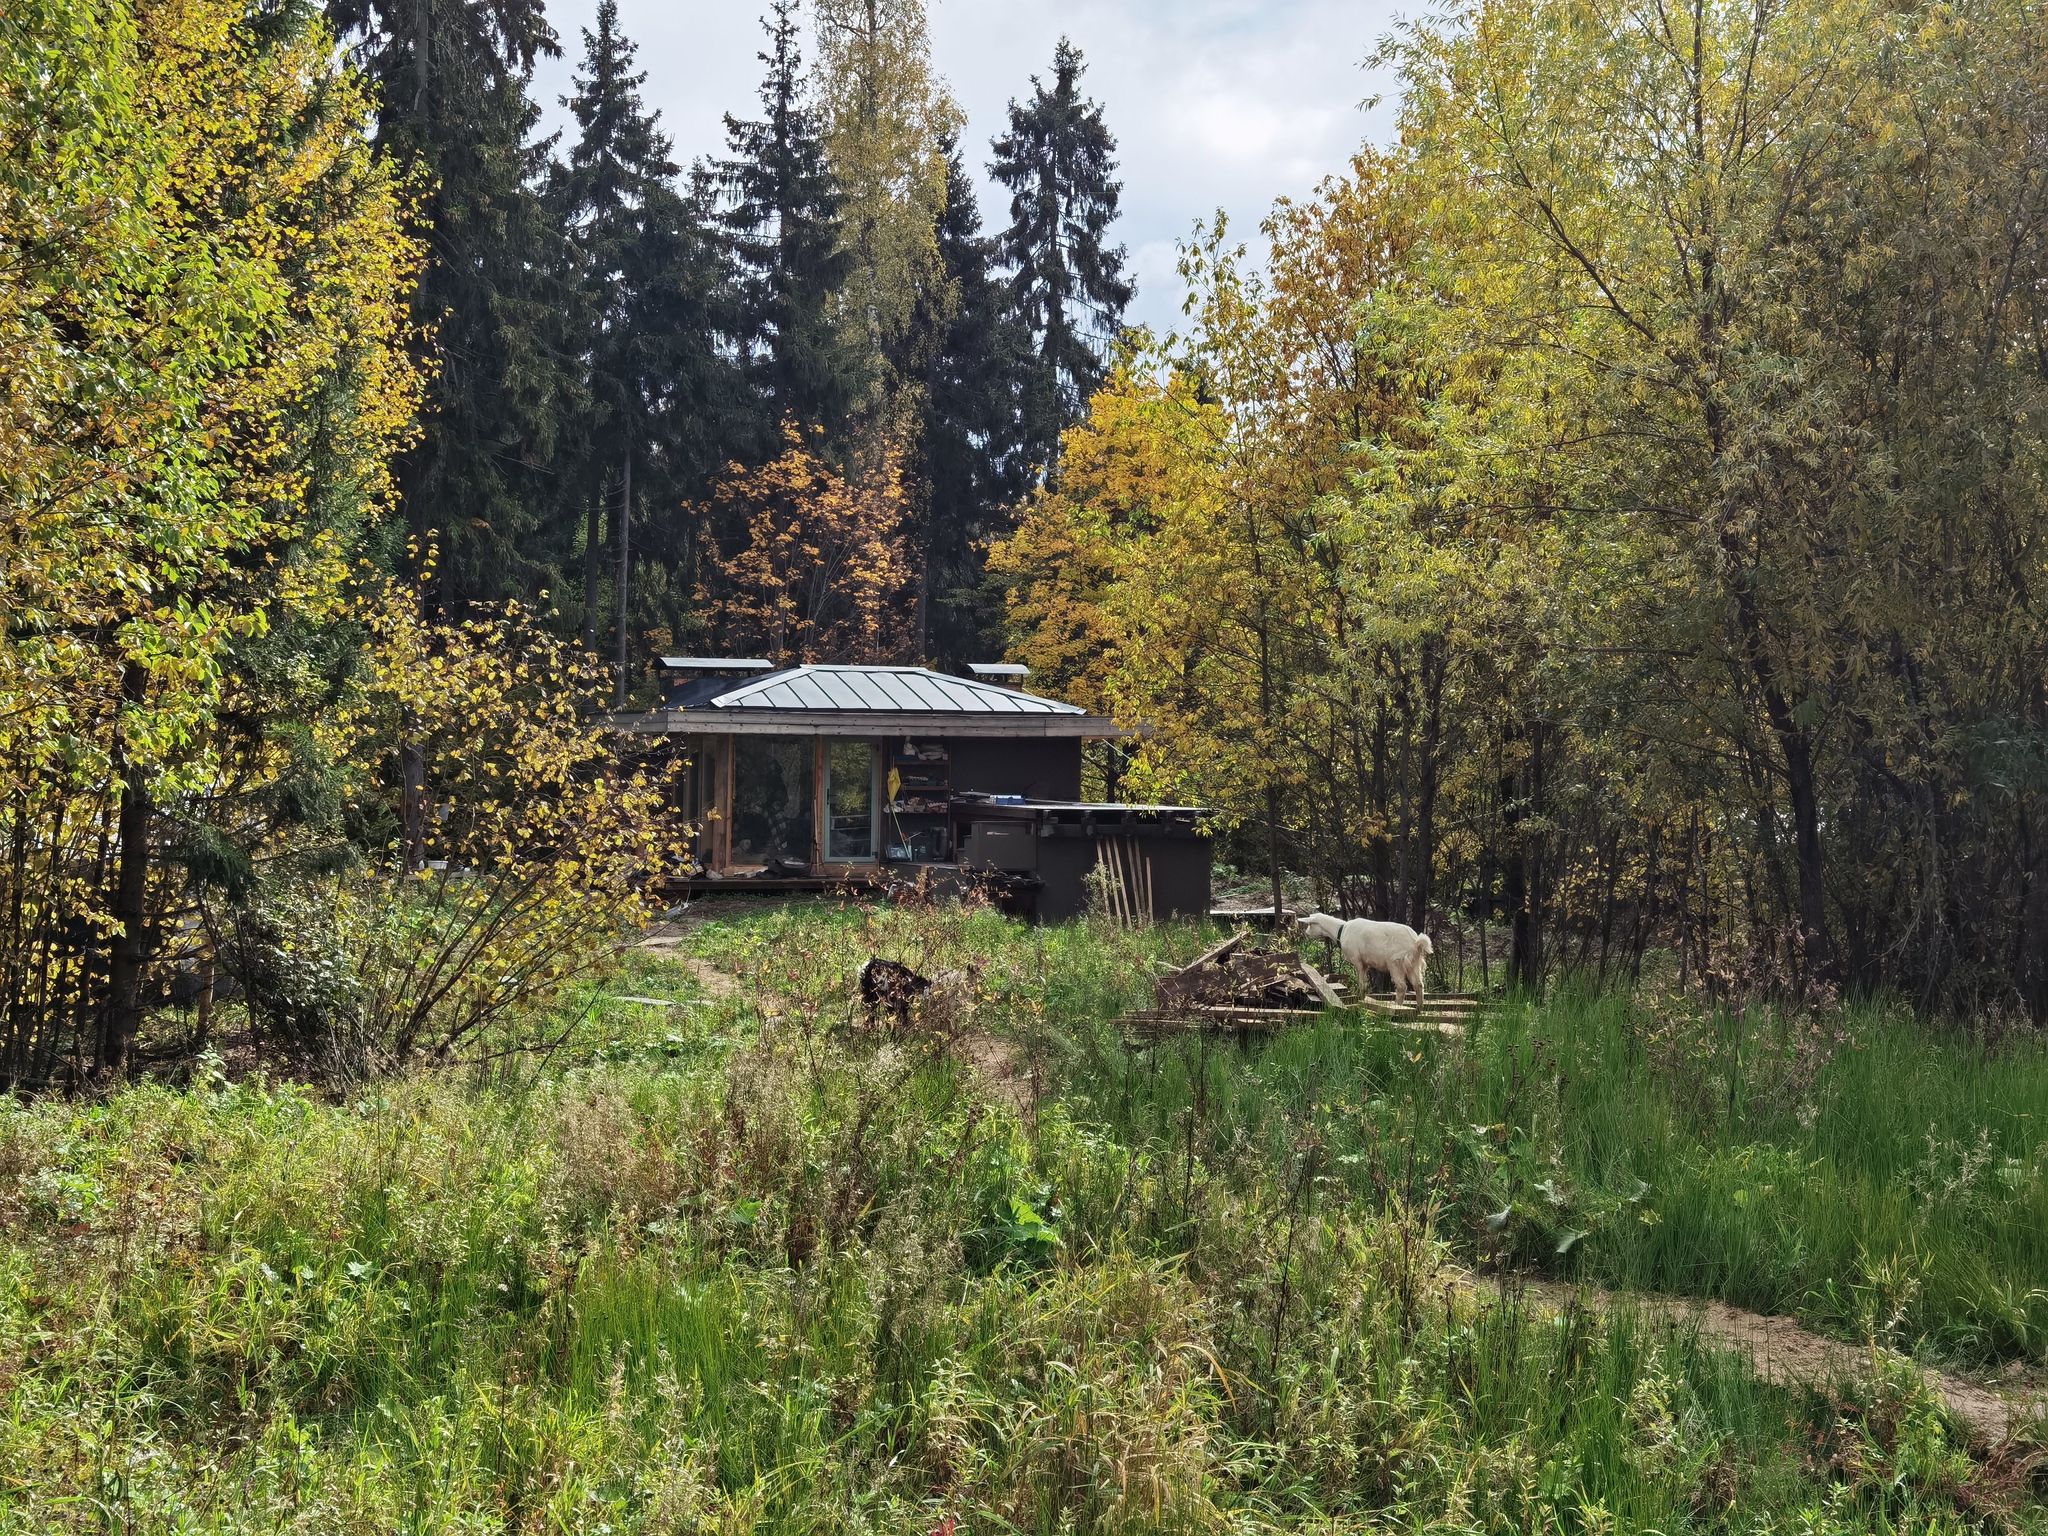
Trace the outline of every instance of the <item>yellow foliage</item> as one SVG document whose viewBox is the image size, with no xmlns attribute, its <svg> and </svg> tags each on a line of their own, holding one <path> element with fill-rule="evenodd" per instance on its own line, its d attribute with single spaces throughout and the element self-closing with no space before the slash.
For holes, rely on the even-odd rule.
<svg viewBox="0 0 2048 1536">
<path fill-rule="evenodd" d="M 407 193 L 363 137 L 372 103 L 310 13 L 258 11 L 221 0 L 28 0 L 0 17 L 0 583 L 0 787 L 7 792 L 12 853 L 0 974 L 10 1025 L 0 1037 L 0 1078 L 44 1075 L 64 1019 L 86 1019 L 102 979 L 114 897 L 108 859 L 122 795 L 252 794 L 284 765 L 248 696 L 233 701 L 232 659 L 291 621 L 333 618 L 345 586 L 347 537 L 384 507 L 390 457 L 408 440 L 420 383 L 405 353 L 406 293 L 422 253 L 403 228 Z M 279 680 L 317 694 L 317 678 Z M 245 711 L 224 731 L 223 709 Z"/>
<path fill-rule="evenodd" d="M 620 933 L 643 918 L 650 884 L 683 862 L 685 828 L 671 810 L 676 763 L 664 754 L 642 760 L 595 709 L 610 690 L 606 671 L 580 648 L 550 635 L 516 606 L 456 624 L 422 619 L 419 590 L 373 582 L 353 611 L 370 635 L 363 668 L 319 732 L 331 760 L 355 766 L 362 820 L 400 811 L 385 864 L 343 878 L 334 889 L 334 926 L 360 983 L 354 1065 L 374 1065 L 420 1052 L 443 1058 L 503 1026 L 527 1025 L 567 982 L 607 958 Z M 417 763 L 419 844 L 407 850 L 402 803 L 408 754 Z"/>
<path fill-rule="evenodd" d="M 277 603 L 313 610 L 333 603 L 347 572 L 323 523 L 372 514 L 389 492 L 387 460 L 409 433 L 419 385 L 403 351 L 404 295 L 420 253 L 402 231 L 402 191 L 360 134 L 370 104 L 353 78 L 335 71 L 330 37 L 313 23 L 261 37 L 247 8 L 214 0 L 149 0 L 135 6 L 51 3 L 0 42 L 0 134 L 15 172 L 0 185 L 0 247 L 21 254 L 0 272 L 0 592 L 10 620 L 0 646 L 0 755 L 21 790 L 64 752 L 88 780 L 105 776 L 116 711 L 126 752 L 163 763 L 192 753 L 216 696 L 221 654 L 236 636 L 261 632 Z M 121 711 L 115 700 L 130 664 L 151 674 L 147 696 Z M 317 475 L 327 507 L 309 506 Z"/>
</svg>

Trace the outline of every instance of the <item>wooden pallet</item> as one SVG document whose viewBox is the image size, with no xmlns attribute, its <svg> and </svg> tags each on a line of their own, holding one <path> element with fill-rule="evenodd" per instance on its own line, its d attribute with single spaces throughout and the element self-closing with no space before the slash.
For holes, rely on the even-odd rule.
<svg viewBox="0 0 2048 1536">
<path fill-rule="evenodd" d="M 1464 1035 L 1468 1025 L 1481 1008 L 1483 1000 L 1471 994 L 1445 994 L 1428 998 L 1420 1006 L 1411 1002 L 1396 1003 L 1391 998 L 1369 995 L 1359 999 L 1354 1006 L 1395 1027 L 1442 1034 L 1454 1038 Z"/>
<path fill-rule="evenodd" d="M 1201 1030 L 1234 1030 L 1244 1035 L 1314 1023 L 1334 1015 L 1363 1014 L 1384 1027 L 1461 1038 L 1484 1001 L 1470 994 L 1452 994 L 1429 999 L 1420 1006 L 1375 996 L 1365 997 L 1352 1004 L 1322 1009 L 1288 1009 L 1214 1004 L 1134 1011 L 1117 1020 L 1129 1042 L 1149 1044 L 1165 1038 Z"/>
</svg>

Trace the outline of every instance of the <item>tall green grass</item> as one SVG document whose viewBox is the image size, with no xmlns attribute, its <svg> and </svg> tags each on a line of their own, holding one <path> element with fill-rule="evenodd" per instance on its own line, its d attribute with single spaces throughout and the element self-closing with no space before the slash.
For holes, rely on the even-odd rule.
<svg viewBox="0 0 2048 1536">
<path fill-rule="evenodd" d="M 842 911 L 819 904 L 700 929 L 690 942 L 746 978 L 738 998 L 708 1000 L 680 967 L 641 957 L 573 1008 L 582 1023 L 554 1060 L 392 1084 L 345 1104 L 264 1082 L 133 1088 L 107 1103 L 0 1110 L 0 1531 L 1104 1532 L 1316 1529 L 1833 1532 L 2041 1526 L 2023 1481 L 1969 1460 L 1936 1401 L 1909 1375 L 1828 1395 L 1787 1395 L 1669 1322 L 1574 1307 L 1558 1318 L 1461 1286 L 1448 1259 L 1469 1240 L 1454 1216 L 1484 1161 L 1454 1162 L 1453 1090 L 1491 1081 L 1517 1049 L 1509 1029 L 1469 1053 L 1332 1025 L 1243 1053 L 1232 1045 L 1127 1053 L 1103 1023 L 1146 991 L 1145 964 L 1202 943 L 1194 931 L 1024 930 L 983 913 Z M 973 1014 L 891 1033 L 848 1009 L 850 968 L 872 951 L 973 975 Z M 1022 1109 L 978 1079 L 940 1025 L 998 1034 L 1036 1062 Z M 665 1009 L 605 1000 L 622 991 L 703 1005 Z"/>
<path fill-rule="evenodd" d="M 1521 1000 L 1487 1016 L 1468 1041 L 1452 1043 L 1345 1016 L 1250 1048 L 1184 1042 L 1132 1056 L 1096 1026 L 1074 1086 L 1120 1133 L 1165 1145 L 1195 1136 L 1201 1156 L 1227 1160 L 1240 1148 L 1269 1158 L 1304 1114 L 1322 1115 L 1346 1187 L 1367 1202 L 1433 1200 L 1472 1257 L 1649 1291 L 1709 1296 L 1966 1363 L 2040 1358 L 2048 1344 L 2048 1048 L 2033 1034 L 1994 1040 L 1930 1031 L 1899 1011 L 1866 1006 L 1825 1021 L 1733 1017 L 1567 993 L 1539 1008 Z"/>
</svg>

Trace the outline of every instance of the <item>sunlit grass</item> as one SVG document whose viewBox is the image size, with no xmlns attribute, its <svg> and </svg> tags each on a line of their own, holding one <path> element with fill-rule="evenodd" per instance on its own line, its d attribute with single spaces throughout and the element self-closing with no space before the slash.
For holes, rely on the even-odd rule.
<svg viewBox="0 0 2048 1536">
<path fill-rule="evenodd" d="M 1369 1203 L 1436 1201 L 1445 1232 L 1474 1256 L 1642 1290 L 1718 1297 L 1765 1312 L 1791 1312 L 1851 1340 L 1871 1337 L 1963 1362 L 2041 1357 L 2048 1331 L 2048 1049 L 2031 1035 L 1991 1042 L 1931 1033 L 1903 1013 L 1869 1006 L 1823 1022 L 1701 1014 L 1568 993 L 1539 1008 L 1514 1002 L 1489 1015 L 1469 1042 L 1454 1044 L 1347 1020 L 1296 1031 L 1245 1054 L 1227 1046 L 1180 1043 L 1130 1058 L 1102 1040 L 1077 1088 L 1120 1134 L 1165 1147 L 1177 1142 L 1214 1161 L 1249 1146 L 1271 1159 L 1297 1119 L 1313 1113 L 1331 1149 L 1332 1175 Z"/>
<path fill-rule="evenodd" d="M 140 1086 L 99 1107 L 52 1102 L 0 1111 L 0 1530 L 611 1531 L 957 1531 L 1958 1529 L 1982 1517 L 2036 1524 L 2027 1496 L 1965 1458 L 1935 1399 L 1904 1376 L 1833 1400 L 1777 1392 L 1682 1328 L 1617 1310 L 1549 1317 L 1458 1281 L 1491 1241 L 1581 1272 L 1700 1281 L 1658 1245 L 1723 1193 L 1729 1157 L 1790 1125 L 1876 1187 L 1914 1172 L 1913 1130 L 1839 1129 L 1791 1101 L 1741 1143 L 1697 1103 L 1651 1092 L 1654 1051 L 1610 1004 L 1575 1003 L 1502 1019 L 1465 1046 L 1332 1022 L 1243 1051 L 1232 1039 L 1127 1052 L 1108 1022 L 1148 992 L 1147 966 L 1205 943 L 1193 929 L 1024 928 L 984 912 L 842 910 L 823 903 L 750 912 L 693 931 L 685 948 L 741 976 L 738 995 L 713 998 L 683 964 L 640 953 L 564 1009 L 552 1055 L 379 1086 L 341 1105 L 295 1088 L 201 1078 L 188 1092 Z M 868 1026 L 849 1000 L 850 971 L 870 952 L 971 976 L 976 1007 L 948 1027 L 992 1035 L 1034 1063 L 1022 1108 L 981 1082 L 947 1039 Z M 1971 1059 L 1868 1028 L 1860 1051 L 1836 1052 L 1818 1081 L 1876 1096 L 1922 1073 L 1942 1136 L 1972 1126 Z M 1673 1254 L 1748 1252 L 1713 1228 Z M 1616 1052 L 1637 1074 L 1606 1088 L 1594 1066 Z M 1514 1206 L 1496 1235 L 1471 1218 L 1494 1198 Z M 1542 1147 L 1524 1171 L 1480 1146 Z M 1559 1260 L 1554 1230 L 1569 1219 L 1590 1226 Z M 1858 1209 L 1850 1182 L 1815 1209 Z"/>
</svg>

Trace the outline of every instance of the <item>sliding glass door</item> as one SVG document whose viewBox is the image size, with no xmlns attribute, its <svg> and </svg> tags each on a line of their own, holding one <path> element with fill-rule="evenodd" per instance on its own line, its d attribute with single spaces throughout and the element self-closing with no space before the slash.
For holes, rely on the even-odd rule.
<svg viewBox="0 0 2048 1536">
<path fill-rule="evenodd" d="M 812 845 L 815 797 L 813 760 L 814 742 L 808 738 L 739 736 L 734 744 L 732 854 L 734 865 L 761 865 L 777 859 L 808 865 L 815 856 Z"/>
<path fill-rule="evenodd" d="M 831 740 L 826 745 L 827 862 L 872 861 L 876 852 L 875 748 L 872 742 L 861 740 Z"/>
</svg>

